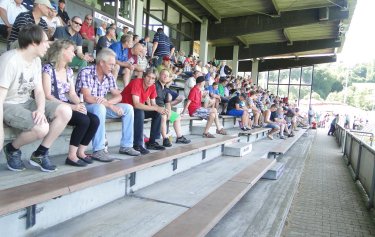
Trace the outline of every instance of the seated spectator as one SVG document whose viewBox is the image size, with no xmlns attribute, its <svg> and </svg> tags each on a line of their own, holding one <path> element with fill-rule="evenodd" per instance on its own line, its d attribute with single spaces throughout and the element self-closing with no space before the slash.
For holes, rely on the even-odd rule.
<svg viewBox="0 0 375 237">
<path fill-rule="evenodd" d="M 8 48 L 17 48 L 18 46 L 18 36 L 20 29 L 24 26 L 28 24 L 35 24 L 40 26 L 46 32 L 48 39 L 50 36 L 48 33 L 48 28 L 47 24 L 42 18 L 42 16 L 48 16 L 50 9 L 54 9 L 49 1 L 50 0 L 35 0 L 34 2 L 34 6 L 32 11 L 23 12 L 18 15 L 15 20 L 9 37 L 8 40 Z"/>
<path fill-rule="evenodd" d="M 82 21 L 78 16 L 74 16 L 71 21 L 71 25 L 67 26 L 57 27 L 55 32 L 53 36 L 54 40 L 59 39 L 68 39 L 73 41 L 76 45 L 76 55 L 73 59 L 69 66 L 74 67 L 82 68 L 87 66 L 87 62 L 91 62 L 94 60 L 93 57 L 87 54 L 83 54 L 82 48 L 83 42 L 81 35 L 79 33 L 80 29 L 82 25 Z"/>
<path fill-rule="evenodd" d="M 80 32 L 82 39 L 83 37 L 83 42 L 82 46 L 84 46 L 88 48 L 88 53 L 92 55 L 94 50 L 95 44 L 95 34 L 93 22 L 93 17 L 91 14 L 87 14 L 85 17 L 84 21 L 79 32 Z"/>
<path fill-rule="evenodd" d="M 196 84 L 196 79 L 200 76 L 202 76 L 202 73 L 198 71 L 194 71 L 192 76 L 187 79 L 185 83 L 184 94 L 186 98 L 189 96 L 190 91 Z"/>
<path fill-rule="evenodd" d="M 255 102 L 258 98 L 258 93 L 255 91 L 253 90 L 249 92 L 249 96 L 247 100 L 247 106 L 252 112 L 254 117 L 253 122 L 253 127 L 257 128 L 261 127 L 259 125 L 259 123 L 261 112 L 256 106 Z"/>
<path fill-rule="evenodd" d="M 16 18 L 20 13 L 28 11 L 27 10 L 22 4 L 23 0 L 1 0 L 0 3 L 0 34 L 3 38 L 7 39 L 11 31 L 13 23 L 14 23 Z"/>
<path fill-rule="evenodd" d="M 145 45 L 147 51 L 146 56 L 147 59 L 149 60 L 151 58 L 152 48 L 153 44 L 150 41 L 150 36 L 146 35 L 143 40 L 142 43 L 143 44 Z"/>
<path fill-rule="evenodd" d="M 185 138 L 182 134 L 181 130 L 180 115 L 174 111 L 171 110 L 171 97 L 167 91 L 165 86 L 169 81 L 170 74 L 167 70 L 163 69 L 159 74 L 159 80 L 156 81 L 156 92 L 157 90 L 156 104 L 161 107 L 165 108 L 168 110 L 166 114 L 162 115 L 161 124 L 161 132 L 163 140 L 163 146 L 168 147 L 172 146 L 172 145 L 167 135 L 167 119 L 172 123 L 177 136 L 176 143 L 180 143 L 187 144 L 191 142 L 191 141 Z"/>
<path fill-rule="evenodd" d="M 107 23 L 104 21 L 102 21 L 100 25 L 101 26 L 97 28 L 96 34 L 98 38 L 99 38 L 106 35 L 107 33 Z"/>
<path fill-rule="evenodd" d="M 54 9 L 50 11 L 47 17 L 43 16 L 42 19 L 44 19 L 46 22 L 48 27 L 49 35 L 53 36 L 54 33 L 57 27 L 59 27 L 63 25 L 63 23 L 60 17 L 58 16 L 57 15 L 57 6 L 56 4 L 51 2 L 51 4 L 54 8 Z"/>
<path fill-rule="evenodd" d="M 133 43 L 134 45 L 140 42 L 141 38 L 139 35 L 133 34 Z"/>
<path fill-rule="evenodd" d="M 137 59 L 137 63 L 139 67 L 142 71 L 138 71 L 136 76 L 137 78 L 141 78 L 148 67 L 148 61 L 146 56 L 147 52 L 147 49 L 145 45 L 141 44 L 142 45 L 142 49 L 139 54 Z"/>
<path fill-rule="evenodd" d="M 280 128 L 277 124 L 277 123 L 271 120 L 271 114 L 277 110 L 277 106 L 274 104 L 272 104 L 270 108 L 264 111 L 264 121 L 263 126 L 266 128 L 270 128 L 272 129 L 268 132 L 267 137 L 271 140 L 273 140 L 273 134 L 279 132 Z"/>
<path fill-rule="evenodd" d="M 157 67 L 158 72 L 160 72 L 162 70 L 167 70 L 171 76 L 172 72 L 172 70 L 171 61 L 169 56 L 164 56 L 162 60 L 162 63 L 158 66 Z"/>
<path fill-rule="evenodd" d="M 219 80 L 218 89 L 221 100 L 222 106 L 222 114 L 225 114 L 227 105 L 228 105 L 229 97 L 229 93 L 226 93 L 226 90 L 228 90 L 227 86 L 228 82 L 228 80 L 224 78 L 222 78 Z"/>
<path fill-rule="evenodd" d="M 48 37 L 40 26 L 30 24 L 21 28 L 19 35 L 19 49 L 11 50 L 3 54 L 0 58 L 0 119 L 9 126 L 21 130 L 21 133 L 11 142 L 5 145 L 3 149 L 6 157 L 8 170 L 17 171 L 21 171 L 25 169 L 22 159 L 21 147 L 36 141 L 42 138 L 42 142 L 37 149 L 33 152 L 29 161 L 31 165 L 39 168 L 43 171 L 52 172 L 56 170 L 56 166 L 52 164 L 49 158 L 48 151 L 55 140 L 62 132 L 70 119 L 72 115 L 72 109 L 67 105 L 50 101 L 46 101 L 41 80 L 41 62 L 40 57 L 43 57 L 49 47 Z M 1 146 L 3 144 L 4 134 L 3 123 L 0 123 Z M 53 122 L 49 125 L 47 119 Z M 34 99 L 32 96 L 32 91 L 34 91 Z"/>
<path fill-rule="evenodd" d="M 70 19 L 68 14 L 65 9 L 65 0 L 59 0 L 58 7 L 58 16 L 63 20 L 64 24 L 65 25 L 69 25 L 69 23 Z"/>
<path fill-rule="evenodd" d="M 107 28 L 105 35 L 100 37 L 97 43 L 96 48 L 96 54 L 98 54 L 101 50 L 103 48 L 109 48 L 109 46 L 116 42 L 112 39 L 115 37 L 115 31 L 114 29 L 109 27 L 110 28 Z"/>
<path fill-rule="evenodd" d="M 138 55 L 143 51 L 143 47 L 139 42 L 133 46 L 132 39 L 132 35 L 127 34 L 122 37 L 120 42 L 116 42 L 109 47 L 116 53 L 116 66 L 114 76 L 122 75 L 125 88 L 129 84 L 133 71 L 142 73 L 143 69 L 137 65 Z"/>
<path fill-rule="evenodd" d="M 215 81 L 213 84 L 208 86 L 207 88 L 206 86 L 206 91 L 208 91 L 209 95 L 209 97 L 213 99 L 214 105 L 214 107 L 218 110 L 221 100 L 221 98 L 219 94 L 218 87 L 218 85 Z"/>
<path fill-rule="evenodd" d="M 115 65 L 115 54 L 111 49 L 103 48 L 97 56 L 96 61 L 96 65 L 89 66 L 82 69 L 77 76 L 76 88 L 77 94 L 83 94 L 84 100 L 86 104 L 87 111 L 98 116 L 100 123 L 97 131 L 93 138 L 92 143 L 93 150 L 92 159 L 104 162 L 111 162 L 113 160 L 105 150 L 105 146 L 106 118 L 121 118 L 122 124 L 121 137 L 119 153 L 134 156 L 140 155 L 140 153 L 132 148 L 133 144 L 133 130 L 134 116 L 133 109 L 129 104 L 120 103 L 122 98 L 117 86 L 116 82 L 111 73 Z M 110 99 L 106 99 L 106 95 L 110 92 L 112 96 Z"/>
<path fill-rule="evenodd" d="M 204 76 L 199 76 L 196 80 L 196 84 L 191 90 L 188 97 L 188 100 L 181 114 L 183 115 L 187 109 L 189 111 L 189 115 L 199 117 L 203 119 L 207 119 L 206 126 L 203 135 L 204 138 L 215 138 L 215 136 L 209 133 L 209 129 L 214 121 L 217 129 L 216 130 L 216 134 L 226 135 L 227 133 L 219 122 L 217 110 L 214 108 L 207 108 L 201 107 L 202 95 L 202 91 L 205 81 Z"/>
<path fill-rule="evenodd" d="M 286 132 L 288 137 L 294 136 L 295 135 L 290 135 L 288 129 L 287 123 L 285 119 L 284 118 L 284 113 L 282 108 L 280 106 L 275 112 L 271 112 L 271 121 L 273 121 L 277 123 L 277 124 L 280 128 L 280 138 L 282 139 L 286 139 L 286 137 L 284 135 L 284 131 Z"/>
<path fill-rule="evenodd" d="M 221 65 L 218 71 L 220 76 L 220 79 L 226 79 L 228 75 L 229 77 L 232 72 L 232 69 L 226 64 L 227 62 L 228 61 L 225 60 L 221 61 Z"/>
<path fill-rule="evenodd" d="M 231 98 L 228 103 L 227 114 L 233 116 L 237 117 L 241 117 L 241 120 L 240 127 L 243 131 L 247 131 L 250 130 L 251 126 L 249 126 L 249 114 L 247 110 L 247 107 L 242 107 L 241 104 L 245 102 L 247 97 L 246 94 L 242 93 L 238 95 Z"/>
<path fill-rule="evenodd" d="M 156 140 L 159 137 L 161 128 L 161 115 L 167 115 L 168 111 L 166 108 L 160 107 L 157 105 L 155 100 L 157 96 L 156 88 L 155 83 L 156 75 L 154 69 L 149 69 L 145 71 L 144 78 L 138 78 L 131 81 L 125 88 L 121 93 L 122 97 L 122 102 L 134 106 L 134 140 L 133 145 L 134 149 L 138 151 L 142 154 L 148 154 L 149 150 L 164 150 L 165 148 L 157 143 Z M 144 148 L 143 143 L 144 141 L 143 136 L 144 118 L 152 118 L 150 135 L 149 140 L 146 144 L 146 149 Z M 149 102 L 146 104 L 144 103 Z"/>
<path fill-rule="evenodd" d="M 69 40 L 58 40 L 53 43 L 47 52 L 46 59 L 48 63 L 43 66 L 42 71 L 42 75 L 44 92 L 48 101 L 53 101 L 70 106 L 73 111 L 72 116 L 68 124 L 69 125 L 74 126 L 71 136 L 68 154 L 68 156 L 65 162 L 66 164 L 74 166 L 82 167 L 92 163 L 92 159 L 85 154 L 86 149 L 96 132 L 99 125 L 99 120 L 97 116 L 91 113 L 87 112 L 85 105 L 80 100 L 75 91 L 73 70 L 67 66 L 75 56 L 74 51 L 75 44 Z"/>
<path fill-rule="evenodd" d="M 121 39 L 123 35 L 127 35 L 129 31 L 129 27 L 125 26 L 122 30 L 122 31 L 119 32 L 117 36 L 117 41 L 121 41 Z M 115 40 L 116 42 L 116 39 Z"/>
</svg>

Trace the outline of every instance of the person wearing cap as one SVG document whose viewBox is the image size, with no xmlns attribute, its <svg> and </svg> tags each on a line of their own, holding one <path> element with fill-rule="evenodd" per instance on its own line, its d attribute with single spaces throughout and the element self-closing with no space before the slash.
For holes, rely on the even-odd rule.
<svg viewBox="0 0 375 237">
<path fill-rule="evenodd" d="M 164 69 L 165 70 L 166 70 L 171 74 L 172 74 L 171 61 L 169 56 L 163 56 L 162 61 L 162 63 L 158 66 L 157 67 L 158 72 L 159 72 Z"/>
<path fill-rule="evenodd" d="M 162 63 L 162 58 L 165 56 L 171 57 L 174 53 L 175 48 L 171 42 L 169 38 L 164 32 L 163 28 L 159 28 L 158 27 L 157 32 L 154 36 L 153 41 L 153 46 L 151 55 L 151 59 L 152 58 L 156 56 L 159 58 L 156 61 L 154 66 L 156 67 Z"/>
<path fill-rule="evenodd" d="M 96 47 L 96 51 L 97 55 L 99 53 L 101 49 L 105 48 L 109 48 L 111 45 L 115 43 L 114 39 L 113 39 L 115 36 L 115 29 L 109 27 L 106 29 L 106 33 L 105 35 L 100 37 L 97 43 Z"/>
<path fill-rule="evenodd" d="M 18 36 L 20 29 L 24 26 L 28 24 L 35 24 L 40 26 L 46 33 L 49 39 L 51 37 L 48 33 L 48 27 L 46 21 L 42 19 L 42 16 L 48 16 L 49 12 L 53 8 L 49 0 L 35 0 L 34 3 L 33 10 L 31 11 L 23 12 L 18 15 L 15 20 L 9 37 L 8 40 L 8 47 L 15 48 L 17 47 L 18 43 Z"/>
<path fill-rule="evenodd" d="M 249 119 L 249 115 L 247 107 L 242 107 L 241 104 L 245 102 L 247 97 L 248 96 L 244 93 L 240 93 L 229 100 L 227 110 L 227 115 L 229 115 L 237 117 L 241 117 L 241 119 L 240 128 L 244 131 L 250 130 L 251 126 L 250 125 Z"/>
<path fill-rule="evenodd" d="M 50 11 L 47 17 L 45 16 L 42 17 L 46 22 L 48 26 L 49 34 L 52 35 L 53 35 L 57 27 L 59 27 L 63 25 L 63 23 L 62 19 L 58 16 L 57 15 L 57 7 L 56 3 L 52 2 L 51 1 L 51 5 L 52 5 L 54 9 Z"/>
<path fill-rule="evenodd" d="M 69 16 L 65 9 L 65 0 L 59 0 L 58 5 L 58 16 L 63 20 L 64 24 L 64 25 L 68 25 L 70 20 Z"/>
<path fill-rule="evenodd" d="M 202 91 L 205 83 L 205 79 L 202 75 L 196 78 L 196 84 L 191 90 L 189 94 L 187 102 L 181 114 L 182 117 L 187 109 L 190 116 L 199 117 L 203 119 L 207 119 L 206 126 L 203 135 L 204 138 L 214 138 L 216 137 L 208 132 L 213 122 L 215 122 L 216 128 L 216 134 L 226 135 L 227 133 L 222 126 L 218 118 L 218 114 L 216 108 L 207 108 L 201 107 L 202 97 Z"/>
<path fill-rule="evenodd" d="M 7 39 L 9 35 L 12 28 L 12 26 L 16 18 L 20 13 L 28 11 L 27 10 L 22 4 L 23 0 L 10 0 L 6 1 L 2 0 L 1 2 L 0 0 L 0 34 L 3 38 Z"/>
<path fill-rule="evenodd" d="M 83 45 L 83 41 L 81 36 L 79 33 L 80 30 L 82 25 L 82 21 L 78 16 L 74 16 L 71 20 L 71 25 L 67 26 L 65 26 L 57 27 L 55 32 L 53 36 L 54 40 L 61 39 L 68 39 L 73 41 L 76 45 L 76 55 L 73 59 L 69 66 L 75 68 L 80 68 L 80 69 L 87 66 L 87 62 L 91 62 L 95 59 L 94 58 L 88 54 L 83 54 L 82 45 Z"/>
<path fill-rule="evenodd" d="M 168 115 L 169 111 L 165 107 L 160 107 L 156 104 L 156 100 L 157 95 L 155 83 L 156 77 L 156 70 L 151 68 L 145 71 L 143 78 L 136 78 L 129 83 L 121 93 L 122 97 L 122 103 L 124 103 L 132 105 L 134 109 L 134 135 L 133 148 L 143 154 L 149 154 L 149 149 L 154 150 L 165 150 L 165 147 L 159 145 L 156 141 L 160 134 L 161 128 L 161 116 Z M 152 118 L 151 122 L 150 137 L 148 142 L 146 142 L 146 149 L 143 144 L 144 140 L 143 136 L 144 124 L 144 118 Z"/>
<path fill-rule="evenodd" d="M 168 92 L 166 86 L 170 79 L 169 70 L 162 69 L 159 73 L 159 80 L 157 80 L 155 84 L 157 93 L 156 102 L 157 105 L 164 108 L 167 108 L 168 112 L 164 115 L 162 115 L 161 124 L 161 132 L 163 140 L 163 146 L 168 147 L 172 146 L 171 142 L 167 134 L 167 119 L 172 123 L 177 137 L 176 139 L 176 143 L 187 144 L 191 142 L 190 140 L 185 138 L 182 134 L 181 129 L 181 118 L 179 114 L 171 110 L 171 101 L 172 97 Z"/>
<path fill-rule="evenodd" d="M 85 17 L 84 21 L 82 24 L 80 31 L 80 33 L 83 39 L 83 46 L 87 47 L 88 49 L 88 53 L 93 54 L 94 49 L 95 45 L 95 32 L 93 24 L 93 17 L 91 14 L 87 14 Z"/>
</svg>

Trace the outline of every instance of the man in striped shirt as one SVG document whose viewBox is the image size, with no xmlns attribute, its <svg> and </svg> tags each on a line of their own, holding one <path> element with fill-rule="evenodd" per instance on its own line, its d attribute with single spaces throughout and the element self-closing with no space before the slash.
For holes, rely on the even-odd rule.
<svg viewBox="0 0 375 237">
<path fill-rule="evenodd" d="M 162 58 L 167 55 L 170 59 L 173 56 L 175 48 L 171 42 L 170 41 L 169 37 L 164 33 L 163 28 L 158 28 L 156 34 L 154 35 L 153 44 L 151 57 L 157 56 L 158 58 L 155 67 L 160 66 L 162 62 Z"/>
<path fill-rule="evenodd" d="M 42 18 L 42 16 L 48 16 L 49 11 L 54 8 L 53 7 L 49 0 L 35 0 L 34 3 L 33 10 L 31 11 L 20 13 L 15 20 L 8 41 L 8 47 L 13 47 L 11 48 L 17 47 L 18 43 L 18 41 L 16 45 L 16 40 L 18 40 L 18 35 L 21 28 L 26 25 L 31 24 L 36 24 L 42 27 L 43 29 L 46 33 L 49 39 L 51 35 L 48 35 L 48 28 L 47 24 Z"/>
</svg>

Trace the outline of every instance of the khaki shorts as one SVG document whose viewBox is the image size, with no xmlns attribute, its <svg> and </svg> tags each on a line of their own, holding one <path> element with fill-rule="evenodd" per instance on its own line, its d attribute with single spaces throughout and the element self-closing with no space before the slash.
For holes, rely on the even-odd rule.
<svg viewBox="0 0 375 237">
<path fill-rule="evenodd" d="M 32 112 L 36 110 L 36 104 L 34 99 L 31 99 L 26 102 L 22 104 L 8 104 L 4 103 L 3 108 L 4 118 L 3 116 L 4 123 L 11 127 L 19 129 L 23 131 L 27 131 L 32 129 L 35 125 L 32 116 Z M 56 108 L 61 104 L 57 102 L 47 101 L 46 99 L 45 106 L 45 115 L 49 122 L 53 120 Z"/>
</svg>

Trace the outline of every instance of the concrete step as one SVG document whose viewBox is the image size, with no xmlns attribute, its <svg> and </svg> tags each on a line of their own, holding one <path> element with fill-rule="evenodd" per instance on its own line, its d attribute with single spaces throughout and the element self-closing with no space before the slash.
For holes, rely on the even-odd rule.
<svg viewBox="0 0 375 237">
<path fill-rule="evenodd" d="M 264 174 L 262 178 L 266 179 L 277 180 L 282 175 L 284 171 L 285 163 L 281 162 L 277 162 Z"/>
<path fill-rule="evenodd" d="M 133 193 L 154 183 L 190 169 L 196 166 L 203 164 L 221 156 L 224 144 L 234 142 L 232 138 L 226 141 L 222 138 L 218 138 L 221 142 L 204 148 L 203 145 L 207 139 L 192 136 L 188 137 L 194 141 L 193 145 L 194 149 L 190 154 L 167 162 L 153 165 L 149 167 L 119 176 L 117 175 L 107 181 L 89 186 L 83 186 L 86 188 L 81 189 L 76 184 L 71 193 L 60 195 L 58 198 L 52 199 L 36 204 L 36 222 L 34 226 L 28 229 L 25 228 L 26 218 L 26 209 L 22 209 L 0 216 L 0 236 L 17 236 L 34 235 L 42 230 L 61 223 L 118 199 Z M 17 185 L 24 185 L 23 187 L 27 188 L 27 184 L 35 182 L 44 182 L 47 186 L 49 177 L 57 177 L 62 174 L 70 174 L 74 175 L 77 170 L 88 171 L 89 167 L 102 166 L 106 166 L 106 164 L 96 162 L 86 168 L 79 168 L 64 166 L 58 167 L 62 170 L 52 174 L 37 172 L 33 169 L 28 169 L 23 172 L 6 172 L 1 178 L 1 186 L 0 193 L 11 188 L 17 188 Z M 116 154 L 119 148 L 111 148 L 110 150 L 114 153 L 116 158 L 125 161 L 121 164 L 136 163 L 143 157 L 133 159 L 128 156 Z M 65 156 L 52 158 L 54 163 L 59 158 L 59 165 L 65 160 Z M 173 144 L 177 150 L 179 146 L 183 147 L 184 145 Z M 152 160 L 152 154 L 147 158 Z"/>
<path fill-rule="evenodd" d="M 224 149 L 224 155 L 230 156 L 241 157 L 242 157 L 252 152 L 252 145 L 251 143 L 247 143 L 239 142 L 240 143 L 230 144 L 225 146 Z"/>
</svg>

